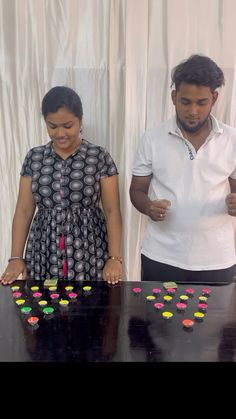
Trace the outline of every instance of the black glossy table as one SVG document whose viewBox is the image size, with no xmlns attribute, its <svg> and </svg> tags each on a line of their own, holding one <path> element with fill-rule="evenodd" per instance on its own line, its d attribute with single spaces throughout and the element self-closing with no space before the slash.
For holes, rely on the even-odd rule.
<svg viewBox="0 0 236 419">
<path fill-rule="evenodd" d="M 207 301 L 208 308 L 203 321 L 195 321 L 193 328 L 189 329 L 183 328 L 182 319 L 194 319 L 194 312 L 198 311 L 198 297 L 202 294 L 202 290 L 206 285 L 200 284 L 178 284 L 178 288 L 171 303 L 165 303 L 164 310 L 157 310 L 154 306 L 154 302 L 161 302 L 165 293 L 162 283 L 154 282 L 133 282 L 125 281 L 118 285 L 111 286 L 101 281 L 93 282 L 59 283 L 58 290 L 61 298 L 68 298 L 65 289 L 65 285 L 74 285 L 74 291 L 79 294 L 74 302 L 70 302 L 68 308 L 61 308 L 58 301 L 51 301 L 49 291 L 43 288 L 43 283 L 28 281 L 17 281 L 12 285 L 18 285 L 26 301 L 25 305 L 32 307 L 32 312 L 28 315 L 22 314 L 21 309 L 15 302 L 10 286 L 0 286 L 0 361 L 9 362 L 25 361 L 82 362 L 171 362 L 175 361 L 194 362 L 236 361 L 236 283 L 225 285 L 207 285 L 211 290 L 211 294 Z M 39 306 L 37 299 L 33 298 L 31 289 L 32 285 L 39 285 L 43 296 L 55 310 L 52 315 L 45 315 Z M 179 301 L 179 297 L 189 287 L 194 288 L 195 292 L 193 297 L 189 298 L 185 312 L 179 312 L 175 304 Z M 161 288 L 162 292 L 153 302 L 146 301 L 146 295 L 152 295 L 152 288 Z M 33 327 L 28 324 L 27 320 L 30 315 L 35 315 L 39 317 L 38 325 Z M 162 311 L 171 311 L 173 315 L 172 319 L 166 320 L 162 317 Z M 133 292 L 133 287 L 142 287 L 142 292 L 137 295 Z M 91 285 L 92 289 L 89 293 L 82 289 L 86 285 Z"/>
</svg>

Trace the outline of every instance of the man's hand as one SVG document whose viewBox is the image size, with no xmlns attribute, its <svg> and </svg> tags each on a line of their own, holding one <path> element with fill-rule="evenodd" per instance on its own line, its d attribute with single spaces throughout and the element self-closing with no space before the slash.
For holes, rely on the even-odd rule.
<svg viewBox="0 0 236 419">
<path fill-rule="evenodd" d="M 163 199 L 161 200 L 157 200 L 151 201 L 149 208 L 149 212 L 148 214 L 150 218 L 154 221 L 163 221 L 165 218 L 169 208 L 171 206 L 171 202 L 169 200 Z"/>
<path fill-rule="evenodd" d="M 228 211 L 228 214 L 232 216 L 236 216 L 236 193 L 232 193 L 228 194 L 225 200 Z"/>
</svg>

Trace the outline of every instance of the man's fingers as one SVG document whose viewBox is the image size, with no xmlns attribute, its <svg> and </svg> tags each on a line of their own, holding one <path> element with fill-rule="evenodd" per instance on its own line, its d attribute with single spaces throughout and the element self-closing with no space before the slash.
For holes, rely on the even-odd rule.
<svg viewBox="0 0 236 419">
<path fill-rule="evenodd" d="M 152 201 L 152 205 L 157 208 L 162 208 L 166 210 L 167 209 L 171 206 L 171 202 L 167 200 L 163 199 L 164 200 L 154 200 Z"/>
<path fill-rule="evenodd" d="M 166 205 L 168 209 L 171 205 L 171 201 L 164 199 L 161 201 L 164 202 Z"/>
</svg>

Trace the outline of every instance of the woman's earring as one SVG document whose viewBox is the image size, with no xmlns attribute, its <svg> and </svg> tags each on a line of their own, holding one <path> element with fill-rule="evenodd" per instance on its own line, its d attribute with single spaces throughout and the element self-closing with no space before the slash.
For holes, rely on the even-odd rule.
<svg viewBox="0 0 236 419">
<path fill-rule="evenodd" d="M 83 130 L 82 126 L 81 125 L 79 132 L 79 137 L 81 141 L 83 138 L 83 134 L 82 136 Z"/>
</svg>

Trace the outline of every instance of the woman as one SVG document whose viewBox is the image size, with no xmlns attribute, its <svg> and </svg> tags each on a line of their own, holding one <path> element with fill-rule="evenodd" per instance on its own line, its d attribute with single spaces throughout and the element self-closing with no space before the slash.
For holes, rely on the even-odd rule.
<svg viewBox="0 0 236 419">
<path fill-rule="evenodd" d="M 116 166 L 109 153 L 103 148 L 81 138 L 83 109 L 80 98 L 75 91 L 67 87 L 58 86 L 51 89 L 44 97 L 42 103 L 42 112 L 51 141 L 45 145 L 33 148 L 26 155 L 21 172 L 19 192 L 12 228 L 12 249 L 7 268 L 1 278 L 2 284 L 11 284 L 21 273 L 23 280 L 27 278 L 41 280 L 56 278 L 63 280 L 98 280 L 103 279 L 110 283 L 117 283 L 122 278 L 122 262 L 120 254 L 122 224 L 119 199 L 118 174 Z M 103 207 L 104 213 L 100 207 L 100 199 Z M 23 255 L 26 241 L 25 258 Z"/>
</svg>

